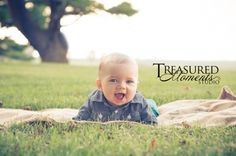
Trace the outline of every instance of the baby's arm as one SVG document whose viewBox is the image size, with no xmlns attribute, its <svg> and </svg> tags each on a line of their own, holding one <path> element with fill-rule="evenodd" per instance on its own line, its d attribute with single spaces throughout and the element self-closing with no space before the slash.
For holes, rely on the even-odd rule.
<svg viewBox="0 0 236 156">
<path fill-rule="evenodd" d="M 148 106 L 149 105 L 145 104 L 143 110 L 142 108 L 140 115 L 141 113 L 141 121 L 146 124 L 157 124 L 158 123 L 157 120 L 156 116 L 155 116 L 149 111 Z"/>
<path fill-rule="evenodd" d="M 90 100 L 88 100 L 79 110 L 79 114 L 78 112 L 77 116 L 73 117 L 73 120 L 80 120 L 78 121 L 85 120 L 91 120 L 91 108 L 89 102 L 90 104 Z"/>
</svg>

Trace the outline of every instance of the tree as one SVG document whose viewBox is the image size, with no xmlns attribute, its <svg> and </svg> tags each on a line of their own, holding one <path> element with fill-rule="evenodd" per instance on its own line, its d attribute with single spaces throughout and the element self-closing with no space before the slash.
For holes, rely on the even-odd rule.
<svg viewBox="0 0 236 156">
<path fill-rule="evenodd" d="M 54 62 L 67 63 L 68 61 L 66 56 L 68 48 L 67 42 L 63 34 L 61 33 L 60 28 L 61 28 L 60 21 L 63 16 L 70 15 L 77 15 L 81 16 L 89 14 L 94 12 L 97 10 L 102 10 L 108 12 L 112 14 L 124 14 L 128 16 L 131 16 L 137 12 L 137 11 L 133 9 L 129 3 L 124 2 L 119 5 L 109 9 L 105 9 L 102 4 L 91 0 L 7 0 L 7 2 L 4 0 L 0 0 L 0 18 L 1 26 L 16 26 L 28 40 L 31 45 L 38 51 L 42 61 L 45 62 Z"/>
</svg>

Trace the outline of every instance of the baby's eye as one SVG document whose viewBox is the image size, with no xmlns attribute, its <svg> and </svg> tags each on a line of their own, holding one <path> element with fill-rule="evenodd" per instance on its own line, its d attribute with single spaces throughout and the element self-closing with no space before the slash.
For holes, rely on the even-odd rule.
<svg viewBox="0 0 236 156">
<path fill-rule="evenodd" d="M 110 79 L 109 82 L 116 83 L 119 81 L 115 79 Z"/>
<path fill-rule="evenodd" d="M 135 82 L 132 80 L 127 80 L 126 83 L 129 84 L 133 84 Z"/>
</svg>

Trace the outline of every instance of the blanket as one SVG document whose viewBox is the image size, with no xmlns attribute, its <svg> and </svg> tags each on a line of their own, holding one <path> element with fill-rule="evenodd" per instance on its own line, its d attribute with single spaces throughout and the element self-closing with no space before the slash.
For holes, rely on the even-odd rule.
<svg viewBox="0 0 236 156">
<path fill-rule="evenodd" d="M 194 126 L 208 127 L 213 126 L 232 126 L 236 125 L 236 101 L 230 100 L 181 100 L 173 102 L 166 104 L 165 104 L 159 107 L 160 114 L 161 114 L 158 119 L 159 123 L 159 125 L 173 125 Z"/>
<path fill-rule="evenodd" d="M 230 100 L 180 100 L 176 101 L 166 104 L 164 104 L 158 107 L 160 114 L 158 118 L 158 126 L 182 126 L 186 127 L 197 126 L 205 127 L 220 126 L 232 126 L 236 125 L 236 101 Z M 78 113 L 78 109 L 62 108 L 63 109 L 54 108 L 37 111 L 18 109 L 0 108 L 0 127 L 8 127 L 13 124 L 36 121 L 52 121 L 61 123 L 72 122 L 76 122 L 71 119 Z M 77 122 L 78 123 L 85 123 L 87 121 Z M 122 122 L 121 120 L 116 122 Z M 112 123 L 108 122 L 104 124 Z M 105 123 L 98 123 L 103 124 Z"/>
</svg>

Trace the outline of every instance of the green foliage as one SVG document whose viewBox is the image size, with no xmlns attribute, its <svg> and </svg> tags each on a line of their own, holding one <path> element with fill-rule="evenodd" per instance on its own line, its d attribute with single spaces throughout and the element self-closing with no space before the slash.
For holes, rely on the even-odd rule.
<svg viewBox="0 0 236 156">
<path fill-rule="evenodd" d="M 14 41 L 9 38 L 4 38 L 2 41 L 0 38 L 0 56 L 3 56 L 8 57 L 13 59 L 22 60 L 29 60 L 33 59 L 32 56 L 29 56 L 24 53 L 24 50 L 29 46 L 25 45 L 19 45 L 14 42 Z"/>
<path fill-rule="evenodd" d="M 42 28 L 47 28 L 50 20 L 49 15 L 51 14 L 47 14 L 46 9 L 47 5 L 46 1 L 30 1 L 26 2 L 26 6 L 27 6 L 27 2 L 30 7 L 26 9 L 29 11 L 29 12 L 32 18 L 33 16 L 32 20 L 35 24 Z"/>
<path fill-rule="evenodd" d="M 46 122 L 41 122 L 37 123 L 32 123 L 15 125 L 8 129 L 0 128 L 0 155 L 73 155 L 94 155 L 98 156 L 111 155 L 189 155 L 236 155 L 236 127 L 226 127 L 204 128 L 197 127 L 185 128 L 181 128 L 154 126 L 143 125 L 141 124 L 134 125 L 126 123 L 119 123 L 106 125 L 90 124 L 73 125 L 73 123 L 61 124 Z M 3 107 L 10 108 L 22 108 L 28 106 L 35 110 L 54 107 L 62 108 L 64 107 L 77 108 L 81 106 L 87 98 L 89 94 L 95 87 L 95 80 L 97 76 L 97 66 L 74 66 L 58 64 L 38 64 L 40 65 L 25 63 L 0 63 L 0 99 L 3 103 Z M 146 97 L 155 99 L 159 105 L 179 99 L 213 99 L 217 97 L 222 86 L 227 85 L 231 88 L 233 92 L 236 92 L 236 86 L 235 81 L 236 77 L 236 73 L 235 69 L 231 71 L 222 71 L 220 76 L 222 81 L 220 85 L 201 85 L 194 83 L 186 83 L 182 82 L 176 83 L 161 83 L 156 78 L 155 69 L 151 67 L 140 67 L 140 80 L 139 89 Z"/>
<path fill-rule="evenodd" d="M 126 14 L 127 16 L 131 16 L 135 14 L 136 12 L 137 14 L 137 11 L 133 9 L 132 8 L 130 4 L 131 3 L 124 2 L 119 5 L 111 8 L 106 11 L 109 12 L 113 14 Z"/>
<path fill-rule="evenodd" d="M 6 26 L 12 26 L 12 20 L 9 14 L 7 4 L 5 0 L 0 0 L 0 28 Z"/>
<path fill-rule="evenodd" d="M 74 11 L 81 15 L 85 15 L 93 12 L 97 9 L 102 10 L 104 10 L 104 6 L 102 4 L 95 1 L 89 0 L 75 0 L 73 1 L 69 0 L 68 2 L 68 6 L 72 7 Z"/>
</svg>

